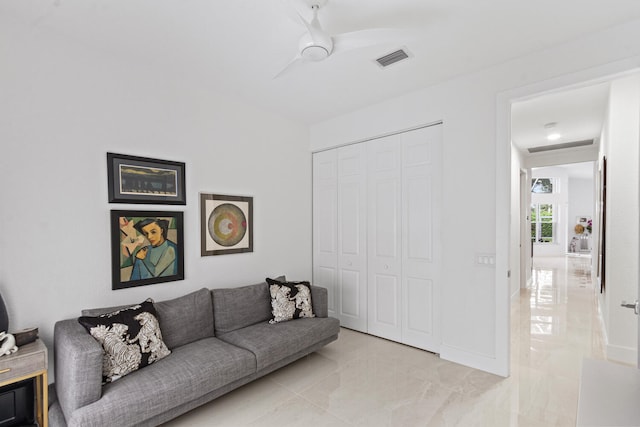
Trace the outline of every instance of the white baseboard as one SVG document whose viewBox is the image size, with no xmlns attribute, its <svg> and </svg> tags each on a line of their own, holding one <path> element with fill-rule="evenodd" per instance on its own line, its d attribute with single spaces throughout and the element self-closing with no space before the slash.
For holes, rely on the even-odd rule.
<svg viewBox="0 0 640 427">
<path fill-rule="evenodd" d="M 618 362 L 634 366 L 638 363 L 637 353 L 637 349 L 630 347 L 626 347 L 607 344 L 605 348 L 606 352 L 607 360 Z"/>
<path fill-rule="evenodd" d="M 602 298 L 597 298 L 597 305 L 598 317 L 603 337 L 604 348 L 607 360 L 636 366 L 638 363 L 638 355 L 637 348 L 609 344 L 607 329 L 603 314 L 602 306 L 603 302 Z"/>
<path fill-rule="evenodd" d="M 508 363 L 507 365 L 507 371 L 504 371 L 504 366 L 494 357 L 466 351 L 452 346 L 442 345 L 441 347 L 440 356 L 442 359 L 461 364 L 470 367 L 492 373 L 499 376 L 506 377 L 510 376 L 510 368 Z"/>
</svg>

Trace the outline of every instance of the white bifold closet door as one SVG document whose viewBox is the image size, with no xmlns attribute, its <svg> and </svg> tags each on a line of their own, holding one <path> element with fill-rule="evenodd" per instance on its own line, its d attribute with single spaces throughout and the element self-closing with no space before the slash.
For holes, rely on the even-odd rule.
<svg viewBox="0 0 640 427">
<path fill-rule="evenodd" d="M 441 152 L 442 126 L 437 125 L 379 139 L 368 143 L 368 234 L 368 332 L 372 334 L 432 351 L 438 352 L 440 347 L 440 316 L 439 307 L 440 293 L 441 247 L 439 233 L 441 218 Z"/>
<path fill-rule="evenodd" d="M 338 255 L 339 317 L 342 325 L 360 331 L 366 331 L 367 323 L 367 298 L 366 207 L 366 164 L 363 144 L 356 144 L 338 149 L 338 210 Z"/>
<path fill-rule="evenodd" d="M 313 284 L 327 288 L 328 292 L 328 315 L 338 318 L 338 291 L 337 224 L 337 150 L 330 150 L 313 154 Z"/>
<path fill-rule="evenodd" d="M 367 313 L 366 226 L 366 163 L 362 143 L 314 154 L 314 283 L 329 288 L 329 313 L 341 320 L 341 325 L 356 330 L 366 332 Z"/>
<path fill-rule="evenodd" d="M 402 134 L 402 288 L 401 304 L 402 318 L 402 342 L 414 346 L 439 353 L 441 340 L 440 325 L 442 247 L 440 237 L 442 200 L 441 195 L 442 184 L 441 155 L 442 126 L 438 125 Z"/>
<path fill-rule="evenodd" d="M 436 352 L 440 349 L 440 290 L 441 246 L 439 236 L 441 217 L 441 155 L 442 125 L 437 125 L 314 154 L 314 283 L 329 288 L 329 314 L 340 319 L 343 326 Z"/>
<path fill-rule="evenodd" d="M 401 135 L 395 135 L 368 142 L 367 146 L 368 154 L 368 278 L 369 285 L 368 300 L 368 333 L 396 341 L 402 340 L 401 319 L 401 303 L 402 265 L 401 248 L 402 219 L 401 204 L 402 188 L 401 165 Z"/>
</svg>

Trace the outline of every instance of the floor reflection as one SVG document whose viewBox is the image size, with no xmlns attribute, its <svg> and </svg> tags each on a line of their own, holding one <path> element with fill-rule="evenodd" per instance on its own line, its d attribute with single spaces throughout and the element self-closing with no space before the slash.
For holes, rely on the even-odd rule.
<svg viewBox="0 0 640 427">
<path fill-rule="evenodd" d="M 539 398 L 541 405 L 536 410 L 558 411 L 558 416 L 563 415 L 562 419 L 548 420 L 554 425 L 574 425 L 577 406 L 580 371 L 583 358 L 604 359 L 601 324 L 596 310 L 597 292 L 591 276 L 591 257 L 568 256 L 564 257 L 534 257 L 531 288 L 521 291 L 519 307 L 513 303 L 512 314 L 519 316 L 520 322 L 519 332 L 511 328 L 514 335 L 512 343 L 518 347 L 518 352 L 512 352 L 512 370 L 518 371 L 519 395 L 529 399 L 532 387 L 538 393 L 548 393 L 561 402 L 560 406 L 548 399 Z"/>
</svg>

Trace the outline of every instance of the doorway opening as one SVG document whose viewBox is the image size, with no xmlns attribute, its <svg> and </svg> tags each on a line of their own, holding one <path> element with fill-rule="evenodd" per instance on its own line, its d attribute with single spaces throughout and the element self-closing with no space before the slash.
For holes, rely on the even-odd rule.
<svg viewBox="0 0 640 427">
<path fill-rule="evenodd" d="M 640 123 L 640 76 L 637 70 L 630 70 L 617 75 L 602 76 L 599 80 L 563 88 L 559 85 L 551 90 L 546 86 L 547 92 L 520 91 L 520 99 L 510 93 L 508 117 L 511 121 L 511 215 L 512 221 L 510 242 L 511 266 L 520 272 L 509 283 L 512 299 L 530 287 L 535 279 L 531 273 L 535 260 L 559 255 L 565 259 L 577 259 L 582 263 L 588 258 L 588 268 L 594 283 L 590 286 L 600 312 L 595 318 L 603 325 L 606 357 L 611 360 L 634 364 L 638 353 L 636 327 L 619 311 L 620 299 L 637 297 L 638 272 L 624 266 L 637 265 L 639 249 L 636 240 L 625 247 L 625 252 L 614 257 L 612 251 L 621 248 L 620 236 L 637 234 L 639 172 L 638 149 Z M 555 133 L 566 134 L 572 130 L 566 118 L 557 119 L 540 115 L 533 120 L 539 133 L 535 144 L 522 143 L 517 126 L 527 122 L 518 117 L 518 113 L 531 106 L 547 104 L 547 108 L 539 110 L 546 114 L 562 109 L 575 113 L 581 108 L 575 102 L 587 105 L 587 93 L 596 94 L 600 89 L 603 103 L 599 108 L 600 128 L 594 135 L 572 136 L 571 141 L 593 141 L 569 147 L 550 139 L 550 127 Z M 617 198 L 618 209 L 607 208 L 607 224 L 600 223 L 604 215 L 603 182 L 618 183 L 606 194 Z M 562 173 L 552 173 L 582 164 L 587 168 L 581 186 L 567 171 L 565 182 L 556 180 Z M 605 280 L 602 258 L 607 247 L 607 293 L 601 293 Z M 545 144 L 552 148 L 546 151 L 529 150 Z M 618 264 L 615 275 L 620 276 L 613 282 L 613 264 Z M 562 196 L 553 197 L 557 185 Z M 607 246 L 602 237 L 606 227 Z M 608 215 L 621 217 L 617 222 Z M 628 258 L 623 265 L 620 256 Z M 625 323 L 623 329 L 616 326 Z M 619 227 L 621 234 L 614 233 Z M 571 194 L 577 188 L 578 194 Z M 577 95 L 573 101 L 570 96 Z"/>
</svg>

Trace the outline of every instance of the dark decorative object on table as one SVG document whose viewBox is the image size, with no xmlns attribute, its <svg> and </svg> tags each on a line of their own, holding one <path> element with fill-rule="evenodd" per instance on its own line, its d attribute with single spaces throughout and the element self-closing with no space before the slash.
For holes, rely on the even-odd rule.
<svg viewBox="0 0 640 427">
<path fill-rule="evenodd" d="M 0 332 L 5 331 L 3 332 L 8 332 L 9 321 L 8 320 L 8 315 L 1 293 L 0 296 Z"/>
<path fill-rule="evenodd" d="M 29 328 L 18 331 L 12 333 L 16 341 L 16 346 L 20 347 L 35 341 L 38 337 L 38 328 Z"/>
</svg>

